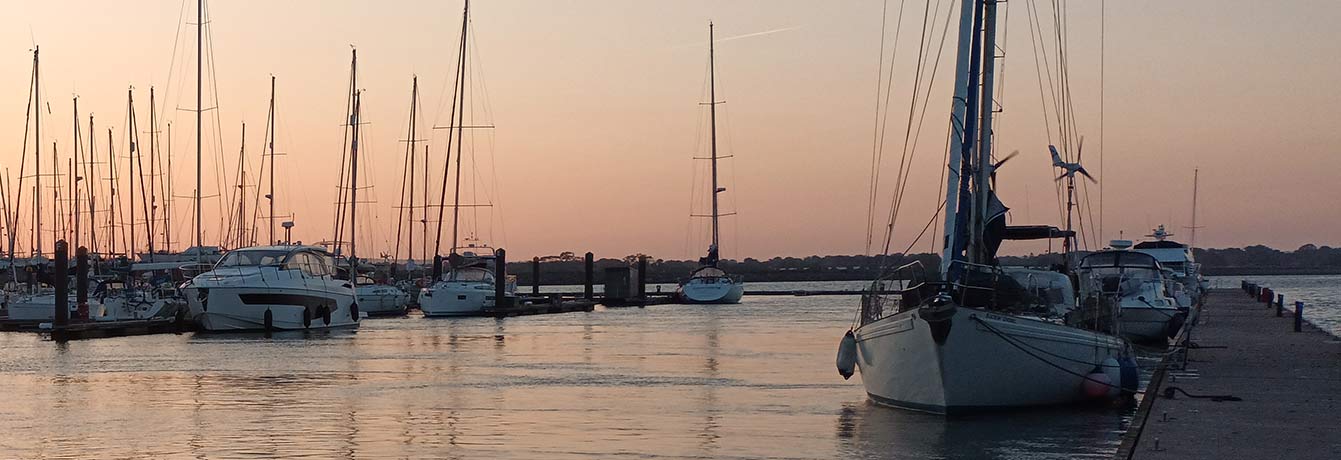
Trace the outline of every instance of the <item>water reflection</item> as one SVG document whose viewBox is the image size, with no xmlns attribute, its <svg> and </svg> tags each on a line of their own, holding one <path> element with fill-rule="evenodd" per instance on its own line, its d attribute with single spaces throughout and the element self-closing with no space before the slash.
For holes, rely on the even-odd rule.
<svg viewBox="0 0 1341 460">
<path fill-rule="evenodd" d="M 357 330 L 261 334 L 160 335 L 55 344 L 24 334 L 0 334 L 0 385 L 7 390 L 8 403 L 0 407 L 0 449 L 9 457 L 223 457 L 586 458 L 597 456 L 668 458 L 808 458 L 1073 457 L 1113 451 L 1127 415 L 1121 411 L 1097 409 L 951 419 L 884 408 L 868 403 L 857 380 L 843 381 L 832 368 L 834 347 L 850 316 L 855 299 L 814 297 L 768 297 L 732 306 L 663 306 L 516 318 L 425 319 L 415 316 L 368 320 Z"/>
</svg>

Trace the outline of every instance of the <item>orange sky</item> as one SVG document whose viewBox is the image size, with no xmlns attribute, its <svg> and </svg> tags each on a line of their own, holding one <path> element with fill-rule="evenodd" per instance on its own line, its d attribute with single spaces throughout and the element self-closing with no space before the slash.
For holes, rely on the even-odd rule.
<svg viewBox="0 0 1341 460">
<path fill-rule="evenodd" d="M 476 120 L 497 126 L 474 139 L 478 195 L 465 201 L 491 201 L 474 227 L 482 239 L 508 248 L 514 258 L 588 250 L 609 258 L 639 252 L 666 258 L 698 257 L 704 248 L 701 225 L 689 221 L 693 185 L 702 182 L 703 127 L 707 21 L 717 23 L 719 126 L 723 162 L 726 210 L 740 213 L 724 220 L 724 255 L 731 258 L 864 252 L 881 1 L 854 1 L 820 7 L 803 1 L 664 2 L 492 0 L 473 3 Z M 1341 215 L 1332 204 L 1341 194 L 1330 178 L 1337 174 L 1341 94 L 1330 80 L 1341 72 L 1329 21 L 1341 13 L 1334 2 L 1132 1 L 1107 4 L 1104 145 L 1104 239 L 1142 234 L 1164 222 L 1181 235 L 1189 222 L 1192 169 L 1201 168 L 1200 246 L 1336 244 Z M 215 3 L 210 10 L 220 107 L 214 112 L 222 133 L 206 161 L 222 153 L 230 181 L 237 164 L 239 122 L 248 122 L 247 153 L 256 170 L 271 73 L 279 79 L 279 212 L 295 214 L 295 238 L 310 242 L 330 238 L 351 43 L 359 48 L 372 198 L 360 211 L 363 255 L 393 246 L 411 75 L 420 77 L 423 125 L 446 124 L 447 109 L 439 108 L 455 68 L 460 2 L 284 1 L 237 0 Z M 63 168 L 71 133 L 70 96 L 79 94 L 82 124 L 91 110 L 98 119 L 98 154 L 105 155 L 105 130 L 111 126 L 118 151 L 124 150 L 125 90 L 134 85 L 140 125 L 148 129 L 148 87 L 156 86 L 172 125 L 176 194 L 191 194 L 193 131 L 193 108 L 194 25 L 180 25 L 182 2 L 153 0 L 134 4 L 83 1 L 7 2 L 0 30 L 0 124 L 0 167 L 17 176 L 33 41 L 42 46 L 44 97 L 51 109 L 43 124 L 44 153 L 57 141 Z M 1000 172 L 1000 190 L 1016 224 L 1059 222 L 1026 9 L 1020 1 L 1008 15 L 998 152 L 1023 151 Z M 943 57 L 893 242 L 896 252 L 909 244 L 936 207 L 954 37 Z M 1090 171 L 1099 169 L 1098 2 L 1074 2 L 1069 8 L 1072 94 Z M 909 2 L 904 13 L 883 173 L 893 178 L 901 145 L 923 5 Z M 220 200 L 206 201 L 207 244 L 217 239 Z M 189 234 L 189 200 L 178 199 L 174 234 Z M 446 138 L 435 130 L 431 147 L 438 170 Z M 890 48 L 898 3 L 889 3 Z M 1004 249 L 1015 254 L 1041 249 L 1034 245 Z"/>
</svg>

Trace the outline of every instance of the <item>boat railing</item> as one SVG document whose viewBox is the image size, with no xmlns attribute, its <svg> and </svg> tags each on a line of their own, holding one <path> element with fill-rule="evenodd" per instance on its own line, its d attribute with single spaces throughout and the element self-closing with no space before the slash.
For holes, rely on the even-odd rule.
<svg viewBox="0 0 1341 460">
<path fill-rule="evenodd" d="M 858 326 L 878 321 L 889 315 L 896 314 L 917 307 L 928 293 L 940 289 L 928 282 L 926 270 L 920 261 L 915 261 L 899 267 L 874 280 L 862 296 L 862 303 L 858 321 Z"/>
</svg>

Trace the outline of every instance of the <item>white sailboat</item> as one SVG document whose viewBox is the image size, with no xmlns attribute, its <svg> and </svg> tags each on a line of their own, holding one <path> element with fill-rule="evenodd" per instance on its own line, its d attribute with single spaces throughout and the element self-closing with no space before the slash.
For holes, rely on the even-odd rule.
<svg viewBox="0 0 1341 460">
<path fill-rule="evenodd" d="M 858 369 L 867 394 L 877 403 L 908 409 L 946 414 L 1070 403 L 1114 396 L 1135 389 L 1137 374 L 1127 343 L 1115 336 L 1065 325 L 1062 317 L 1075 304 L 1063 274 L 1048 271 L 1019 269 L 1005 270 L 995 264 L 996 251 L 1003 239 L 1072 236 L 1048 227 L 1013 228 L 1005 226 L 1006 207 L 996 198 L 991 178 L 998 165 L 991 162 L 996 16 L 995 0 L 963 0 L 958 30 L 959 42 L 951 122 L 956 128 L 951 138 L 945 212 L 945 247 L 940 267 L 931 274 L 915 263 L 885 274 L 863 295 L 856 321 L 840 345 L 838 368 L 846 377 Z"/>
<path fill-rule="evenodd" d="M 451 114 L 449 118 L 447 148 L 448 168 L 455 151 L 455 189 L 452 207 L 452 233 L 448 258 L 435 256 L 432 277 L 433 283 L 420 291 L 417 301 L 425 317 L 479 315 L 501 302 L 508 305 L 515 297 L 516 277 L 508 276 L 500 280 L 489 265 L 498 262 L 495 250 L 469 236 L 465 239 L 466 245 L 461 247 L 460 228 L 462 161 L 465 153 L 461 146 L 467 129 L 488 129 L 492 126 L 468 124 L 466 119 L 468 59 L 469 0 L 464 7 L 461 26 L 460 45 Z M 438 224 L 434 253 L 440 255 L 444 205 L 439 207 Z M 445 202 L 447 185 L 447 170 L 445 169 L 439 203 Z M 505 283 L 502 287 L 503 299 L 498 298 L 498 283 Z M 443 262 L 448 265 L 444 271 Z"/>
<path fill-rule="evenodd" d="M 677 294 L 680 300 L 687 303 L 718 304 L 730 304 L 739 303 L 744 293 L 743 280 L 738 276 L 728 274 L 717 266 L 719 261 L 720 245 L 719 219 L 722 215 L 719 210 L 719 194 L 727 189 L 718 185 L 718 159 L 716 133 L 716 106 L 719 102 L 715 98 L 715 75 L 713 26 L 710 22 L 709 45 L 709 91 L 710 100 L 706 103 L 710 108 L 711 138 L 710 152 L 711 172 L 711 215 L 711 241 L 707 256 L 700 258 L 700 266 L 691 273 L 690 277 L 679 284 Z"/>
</svg>

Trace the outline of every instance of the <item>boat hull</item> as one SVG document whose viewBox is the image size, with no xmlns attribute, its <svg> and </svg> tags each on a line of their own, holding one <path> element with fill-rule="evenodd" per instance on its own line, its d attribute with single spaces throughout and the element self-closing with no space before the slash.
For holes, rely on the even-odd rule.
<svg viewBox="0 0 1341 460">
<path fill-rule="evenodd" d="M 683 302 L 698 304 L 732 304 L 739 303 L 743 296 L 744 288 L 742 283 L 733 282 L 701 283 L 692 281 L 680 286 L 679 296 Z"/>
<path fill-rule="evenodd" d="M 266 330 L 265 312 L 270 310 L 272 318 L 268 330 L 296 330 L 347 327 L 358 326 L 357 318 L 352 314 L 353 294 L 309 289 L 277 287 L 260 288 L 248 287 L 211 287 L 187 286 L 184 290 L 190 316 L 204 331 L 247 331 Z"/>
<path fill-rule="evenodd" d="M 1170 326 L 1170 321 L 1175 317 L 1183 313 L 1176 308 L 1164 308 L 1145 306 L 1122 306 L 1119 320 L 1121 334 L 1130 340 L 1143 343 L 1156 342 L 1166 342 L 1171 335 Z"/>
<path fill-rule="evenodd" d="M 419 298 L 419 305 L 424 316 L 431 317 L 476 316 L 484 314 L 486 308 L 492 308 L 495 303 L 495 290 L 492 283 L 460 282 L 443 281 L 435 284 L 421 291 Z"/>
<path fill-rule="evenodd" d="M 889 316 L 855 329 L 858 368 L 866 391 L 873 401 L 885 405 L 940 414 L 954 414 L 1073 403 L 1095 399 L 1084 392 L 1085 377 L 1107 359 L 1124 357 L 1126 346 L 1122 339 L 1048 322 L 966 308 L 956 308 L 943 341 L 937 342 L 930 323 L 920 317 L 915 309 Z"/>
<path fill-rule="evenodd" d="M 410 296 L 397 288 L 384 288 L 376 291 L 366 292 L 360 292 L 358 298 L 359 311 L 366 313 L 370 316 L 389 316 L 406 314 Z"/>
</svg>

